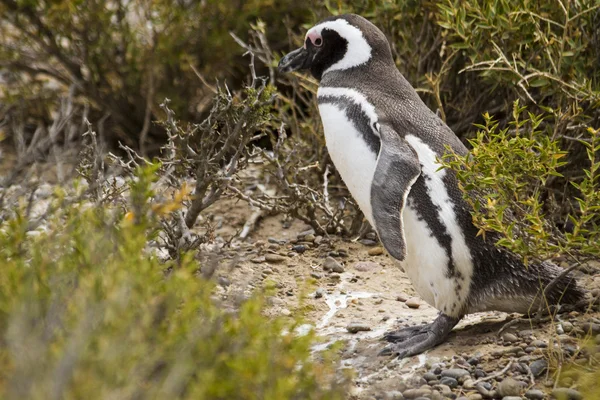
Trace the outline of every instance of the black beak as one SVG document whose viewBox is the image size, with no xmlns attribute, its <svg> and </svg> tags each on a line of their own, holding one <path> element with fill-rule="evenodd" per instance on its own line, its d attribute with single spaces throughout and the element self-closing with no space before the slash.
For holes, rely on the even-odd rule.
<svg viewBox="0 0 600 400">
<path fill-rule="evenodd" d="M 307 69 L 309 65 L 309 52 L 303 47 L 300 48 L 289 53 L 282 58 L 279 63 L 278 66 L 279 71 L 285 73 L 303 69 Z"/>
</svg>

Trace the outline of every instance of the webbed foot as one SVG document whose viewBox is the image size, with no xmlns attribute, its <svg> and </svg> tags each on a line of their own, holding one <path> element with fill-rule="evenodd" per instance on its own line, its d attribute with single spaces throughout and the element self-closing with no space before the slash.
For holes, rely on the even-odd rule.
<svg viewBox="0 0 600 400">
<path fill-rule="evenodd" d="M 407 357 L 419 354 L 443 342 L 448 336 L 454 327 L 460 320 L 460 318 L 447 316 L 441 313 L 432 323 L 423 325 L 404 328 L 398 331 L 390 332 L 384 335 L 384 339 L 392 343 L 384 348 L 379 354 L 382 355 L 396 355 L 400 358 Z"/>
</svg>

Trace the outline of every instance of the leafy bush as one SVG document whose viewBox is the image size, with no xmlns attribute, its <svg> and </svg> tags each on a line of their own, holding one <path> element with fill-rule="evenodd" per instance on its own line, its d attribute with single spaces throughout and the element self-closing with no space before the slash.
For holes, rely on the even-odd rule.
<svg viewBox="0 0 600 400">
<path fill-rule="evenodd" d="M 184 255 L 179 261 L 162 264 L 146 251 L 147 242 L 157 234 L 155 204 L 148 202 L 156 168 L 143 168 L 130 186 L 131 196 L 130 210 L 139 210 L 139 219 L 124 210 L 79 203 L 57 208 L 43 231 L 25 234 L 28 222 L 25 207 L 19 209 L 16 216 L 0 225 L 0 261 L 3 271 L 0 278 L 0 397 L 7 399 L 35 398 L 126 398 L 261 399 L 344 398 L 343 380 L 336 382 L 332 360 L 313 362 L 310 351 L 313 335 L 299 337 L 293 334 L 297 321 L 267 320 L 261 313 L 265 298 L 259 293 L 243 304 L 235 314 L 224 312 L 212 298 L 213 285 L 199 276 L 200 267 L 191 253 Z M 60 204 L 64 199 L 64 193 L 52 200 Z"/>
<path fill-rule="evenodd" d="M 281 24 L 282 15 L 289 13 L 300 17 L 307 14 L 308 5 L 288 0 L 274 1 L 155 1 L 97 0 L 89 1 L 1 0 L 0 5 L 0 72 L 6 72 L 6 83 L 0 92 L 0 119 L 4 108 L 11 127 L 10 134 L 21 129 L 29 141 L 31 132 L 19 125 L 38 124 L 45 125 L 51 120 L 58 99 L 71 88 L 77 93 L 78 102 L 90 106 L 92 114 L 89 118 L 93 123 L 101 119 L 105 128 L 100 132 L 102 139 L 113 145 L 120 141 L 132 147 L 141 149 L 143 154 L 154 153 L 166 139 L 164 130 L 156 124 L 160 110 L 157 105 L 165 98 L 173 99 L 171 106 L 184 120 L 194 120 L 210 107 L 214 79 L 228 79 L 234 82 L 233 88 L 239 88 L 246 74 L 245 61 L 240 58 L 241 50 L 230 36 L 229 31 L 241 33 L 248 30 L 248 24 L 260 17 L 272 27 L 271 33 L 280 47 L 287 42 L 285 29 Z"/>
<path fill-rule="evenodd" d="M 600 250 L 597 245 L 600 240 L 600 223 L 597 212 L 600 208 L 600 167 L 598 163 L 598 156 L 600 149 L 600 131 L 589 127 L 587 138 L 582 138 L 581 143 L 586 147 L 589 166 L 583 170 L 584 175 L 578 183 L 572 180 L 571 184 L 579 193 L 566 217 L 551 189 L 554 180 L 563 177 L 560 172 L 566 166 L 569 153 L 561 149 L 558 141 L 553 139 L 542 124 L 546 116 L 529 113 L 515 101 L 513 109 L 512 120 L 507 128 L 501 129 L 489 114 L 484 115 L 485 121 L 475 139 L 468 140 L 473 149 L 470 154 L 462 157 L 451 153 L 442 160 L 442 165 L 456 171 L 460 186 L 466 193 L 465 197 L 473 208 L 473 221 L 480 229 L 479 234 L 484 235 L 488 232 L 500 233 L 497 243 L 523 255 L 526 260 L 531 257 L 545 259 L 563 254 L 575 256 L 580 260 L 591 256 L 600 257 Z"/>
</svg>

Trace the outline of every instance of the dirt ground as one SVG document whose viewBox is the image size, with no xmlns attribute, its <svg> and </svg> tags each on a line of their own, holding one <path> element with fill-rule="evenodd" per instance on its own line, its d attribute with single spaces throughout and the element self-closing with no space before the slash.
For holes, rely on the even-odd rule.
<svg viewBox="0 0 600 400">
<path fill-rule="evenodd" d="M 233 241 L 231 254 L 245 254 L 235 262 L 235 267 L 221 272 L 219 294 L 224 300 L 242 293 L 248 294 L 269 279 L 277 286 L 277 294 L 271 298 L 270 315 L 300 315 L 307 321 L 302 329 L 314 329 L 323 342 L 314 349 L 318 351 L 337 341 L 343 341 L 342 366 L 356 371 L 352 397 L 358 399 L 397 398 L 384 395 L 402 392 L 408 386 L 422 383 L 421 375 L 437 363 L 451 366 L 458 360 L 465 360 L 474 356 L 481 361 L 481 369 L 491 374 L 508 364 L 503 354 L 515 346 L 526 347 L 525 340 L 513 343 L 497 333 L 504 324 L 520 315 L 494 312 L 472 314 L 464 318 L 454 330 L 448 341 L 423 355 L 401 359 L 377 356 L 386 343 L 380 339 L 385 332 L 401 325 L 413 325 L 432 321 L 438 312 L 418 298 L 405 274 L 377 244 L 366 245 L 356 240 L 347 240 L 334 236 L 325 238 L 315 237 L 309 227 L 296 220 L 287 227 L 282 216 L 266 216 L 261 218 L 248 238 L 244 242 Z M 225 200 L 207 212 L 207 217 L 217 224 L 216 237 L 228 238 L 240 230 L 253 212 L 244 203 Z M 558 336 L 556 322 L 549 322 L 533 327 L 525 321 L 506 332 L 517 334 L 526 333 L 528 341 L 539 340 L 551 342 Z M 597 269 L 595 274 L 579 274 L 580 282 L 587 288 L 600 288 L 600 274 Z M 599 313 L 582 313 L 574 312 L 562 318 L 577 323 L 593 317 L 600 317 Z M 539 386 L 548 393 L 551 385 L 548 381 L 529 385 L 531 390 Z M 349 324 L 362 330 L 356 333 L 348 332 Z M 449 397 L 469 394 L 468 389 Z M 479 398 L 477 392 L 471 391 L 473 399 Z"/>
</svg>

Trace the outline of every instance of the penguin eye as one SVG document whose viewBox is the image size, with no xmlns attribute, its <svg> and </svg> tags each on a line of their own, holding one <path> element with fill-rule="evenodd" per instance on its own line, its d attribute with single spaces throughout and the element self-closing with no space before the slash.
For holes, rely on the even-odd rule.
<svg viewBox="0 0 600 400">
<path fill-rule="evenodd" d="M 319 37 L 315 39 L 314 44 L 315 46 L 319 47 L 321 46 L 323 42 L 322 38 Z"/>
</svg>

